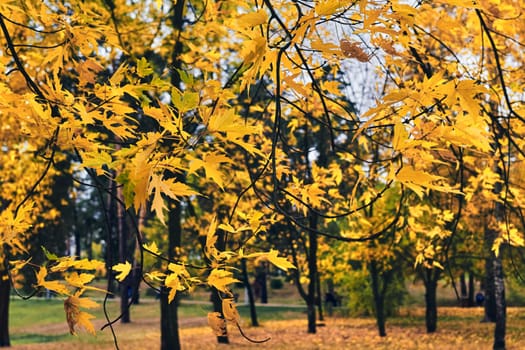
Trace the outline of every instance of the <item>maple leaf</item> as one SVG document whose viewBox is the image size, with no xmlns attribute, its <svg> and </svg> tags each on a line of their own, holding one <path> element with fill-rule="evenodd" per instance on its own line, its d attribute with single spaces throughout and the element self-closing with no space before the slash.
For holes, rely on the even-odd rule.
<svg viewBox="0 0 525 350">
<path fill-rule="evenodd" d="M 72 286 L 79 288 L 83 288 L 85 284 L 89 283 L 95 278 L 94 274 L 81 273 L 79 274 L 75 271 L 65 277 L 66 282 L 67 282 Z"/>
<path fill-rule="evenodd" d="M 198 194 L 187 185 L 174 179 L 163 179 L 161 175 L 153 174 L 152 173 L 148 191 L 149 194 L 153 193 L 153 198 L 151 206 L 156 215 L 163 224 L 165 224 L 165 217 L 164 212 L 167 208 L 163 199 L 162 194 L 166 195 L 172 199 L 177 200 L 181 197 L 194 195 Z"/>
<path fill-rule="evenodd" d="M 404 165 L 398 172 L 395 176 L 396 180 L 400 182 L 409 188 L 416 193 L 418 197 L 422 198 L 427 190 L 432 189 L 443 189 L 442 187 L 435 184 L 434 182 L 443 179 L 443 177 L 437 175 L 433 175 L 421 170 L 417 170 L 412 166 Z"/>
<path fill-rule="evenodd" d="M 94 318 L 95 316 L 80 310 L 81 307 L 86 308 L 93 308 L 98 307 L 98 304 L 87 298 L 79 298 L 77 294 L 70 296 L 64 300 L 64 308 L 66 315 L 66 319 L 69 329 L 71 335 L 76 335 L 75 327 L 79 326 L 84 328 L 90 333 L 94 335 L 96 333 L 93 325 L 90 320 Z"/>
<path fill-rule="evenodd" d="M 240 16 L 238 20 L 240 24 L 246 27 L 253 27 L 267 23 L 268 19 L 268 16 L 265 11 L 261 10 L 259 10 L 259 11 L 246 14 Z"/>
<path fill-rule="evenodd" d="M 166 287 L 170 289 L 168 297 L 168 302 L 171 303 L 174 299 L 177 291 L 181 291 L 186 289 L 186 287 L 183 283 L 186 279 L 190 277 L 189 273 L 183 265 L 170 263 L 168 266 L 168 270 L 173 272 L 167 275 L 164 283 Z"/>
<path fill-rule="evenodd" d="M 214 217 L 208 228 L 206 236 L 205 251 L 206 256 L 211 260 L 213 259 L 217 259 L 219 253 L 215 245 L 217 241 L 218 237 L 216 233 L 217 225 L 216 217 L 215 219 Z"/>
<path fill-rule="evenodd" d="M 46 281 L 45 278 L 46 278 L 48 273 L 46 267 L 41 266 L 43 267 L 40 267 L 38 272 L 36 275 L 36 285 L 47 289 L 63 295 L 70 295 L 70 291 L 69 290 L 66 286 L 58 281 Z"/>
<path fill-rule="evenodd" d="M 227 321 L 234 322 L 238 324 L 240 321 L 240 316 L 235 304 L 233 298 L 224 298 L 222 301 L 222 310 L 224 317 Z"/>
<path fill-rule="evenodd" d="M 136 70 L 139 77 L 145 77 L 149 75 L 153 74 L 154 70 L 146 59 L 145 57 L 142 57 L 136 62 L 137 64 Z"/>
<path fill-rule="evenodd" d="M 285 271 L 288 271 L 288 269 L 296 269 L 296 267 L 285 258 L 283 257 L 278 257 L 278 253 L 280 253 L 276 250 L 272 249 L 266 254 L 265 258 L 271 263 L 277 267 Z"/>
<path fill-rule="evenodd" d="M 130 263 L 126 260 L 125 263 L 119 263 L 113 266 L 112 270 L 119 273 L 114 277 L 120 282 L 121 282 L 127 277 L 130 272 L 132 267 Z"/>
<path fill-rule="evenodd" d="M 150 244 L 145 243 L 143 244 L 143 248 L 147 251 L 151 252 L 151 253 L 159 255 L 160 253 L 160 252 L 156 243 L 155 242 L 151 242 Z"/>
<path fill-rule="evenodd" d="M 215 268 L 210 272 L 207 283 L 211 286 L 224 293 L 228 293 L 228 289 L 227 286 L 233 283 L 240 282 L 238 279 L 234 278 L 232 272 L 223 269 L 219 269 Z"/>
<path fill-rule="evenodd" d="M 224 336 L 227 334 L 226 321 L 219 312 L 210 312 L 207 316 L 208 324 L 212 329 L 215 335 L 218 336 Z"/>
<path fill-rule="evenodd" d="M 149 278 L 151 281 L 155 281 L 159 282 L 165 279 L 166 275 L 167 274 L 157 271 L 151 271 L 153 272 L 149 272 L 145 273 L 145 276 Z"/>
</svg>

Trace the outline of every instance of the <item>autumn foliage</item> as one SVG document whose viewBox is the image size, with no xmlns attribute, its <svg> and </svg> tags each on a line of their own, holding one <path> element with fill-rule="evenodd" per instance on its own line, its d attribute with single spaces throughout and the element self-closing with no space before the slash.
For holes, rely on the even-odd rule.
<svg viewBox="0 0 525 350">
<path fill-rule="evenodd" d="M 169 303 L 180 293 L 202 285 L 215 289 L 223 297 L 222 313 L 208 315 L 213 330 L 220 336 L 225 322 L 240 323 L 230 286 L 239 281 L 235 268 L 243 258 L 257 264 L 264 261 L 296 276 L 306 287 L 304 300 L 313 307 L 319 266 L 331 265 L 314 259 L 322 252 L 338 251 L 352 259 L 378 263 L 386 272 L 395 262 L 394 255 L 402 251 L 413 257 L 413 266 L 436 271 L 449 268 L 450 246 L 463 243 L 462 249 L 486 243 L 490 248 L 486 256 L 501 266 L 502 251 L 523 247 L 525 134 L 523 58 L 525 23 L 520 0 L 365 1 L 345 0 L 287 1 L 163 1 L 86 0 L 60 1 L 7 0 L 0 3 L 0 117 L 0 237 L 3 268 L 11 277 L 21 270 L 34 269 L 34 292 L 47 289 L 63 298 L 67 322 L 73 335 L 80 326 L 94 333 L 89 310 L 96 304 L 83 294 L 91 290 L 106 298 L 108 291 L 91 286 L 97 274 L 122 283 L 136 271 L 150 288 L 167 290 Z M 46 251 L 46 263 L 31 263 L 29 237 L 38 234 L 42 220 L 57 220 L 62 214 L 45 204 L 56 174 L 67 175 L 100 195 L 101 212 L 111 197 L 126 217 L 134 252 L 126 260 L 105 262 Z M 160 234 L 145 234 L 158 224 L 168 230 L 175 202 L 183 207 L 182 236 L 185 247 L 169 253 Z M 176 5 L 183 8 L 180 27 L 172 24 Z M 57 167 L 58 162 L 68 162 L 68 168 Z"/>
</svg>

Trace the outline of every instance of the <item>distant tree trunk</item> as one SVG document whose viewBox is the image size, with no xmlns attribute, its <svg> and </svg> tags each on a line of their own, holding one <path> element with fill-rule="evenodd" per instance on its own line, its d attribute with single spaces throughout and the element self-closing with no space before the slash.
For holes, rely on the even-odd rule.
<svg viewBox="0 0 525 350">
<path fill-rule="evenodd" d="M 337 301 L 336 294 L 335 292 L 333 278 L 332 280 L 331 278 L 327 280 L 327 296 L 330 296 L 330 298 L 326 297 L 325 299 L 326 303 L 326 308 L 328 315 L 328 316 L 332 316 L 333 312 L 333 307 L 337 305 Z"/>
<path fill-rule="evenodd" d="M 493 259 L 494 278 L 496 313 L 496 321 L 494 337 L 494 341 L 493 350 L 505 350 L 506 318 L 506 308 L 505 287 L 503 275 L 503 268 L 501 258 L 497 257 Z"/>
<path fill-rule="evenodd" d="M 324 321 L 323 309 L 323 305 L 322 300 L 323 300 L 322 295 L 320 279 L 320 275 L 321 274 L 317 273 L 316 290 L 316 300 L 318 308 L 318 317 L 319 321 Z"/>
<path fill-rule="evenodd" d="M 10 293 L 10 289 L 11 285 L 6 271 L 2 269 L 0 272 L 0 347 L 10 347 L 9 326 L 9 313 Z"/>
<path fill-rule="evenodd" d="M 487 295 L 490 299 L 489 306 L 484 308 L 486 315 L 491 321 L 495 323 L 493 350 L 505 350 L 506 318 L 506 306 L 505 289 L 503 269 L 501 255 L 496 256 L 495 252 L 491 249 L 499 233 L 497 229 L 499 223 L 504 222 L 505 218 L 503 203 L 495 202 L 493 212 L 493 219 L 488 222 L 485 229 L 485 242 L 489 257 L 486 262 L 487 276 L 487 286 L 490 290 L 490 294 L 486 292 L 486 297 L 485 302 L 487 302 Z M 494 186 L 493 193 L 499 195 L 502 190 L 502 182 L 497 182 Z M 502 168 L 495 164 L 495 171 L 502 179 Z"/>
<path fill-rule="evenodd" d="M 260 266 L 256 268 L 256 282 L 258 289 L 258 296 L 260 296 L 261 302 L 261 303 L 265 304 L 268 303 L 268 298 L 267 277 L 267 266 L 265 262 L 262 262 Z"/>
<path fill-rule="evenodd" d="M 469 307 L 468 302 L 466 277 L 464 272 L 463 271 L 460 275 L 460 300 L 459 300 L 461 308 L 462 307 Z"/>
<path fill-rule="evenodd" d="M 257 316 L 255 304 L 255 300 L 249 279 L 247 268 L 246 259 L 242 258 L 244 259 L 241 259 L 241 266 L 244 286 L 247 292 L 249 308 L 250 309 L 251 325 L 255 327 L 260 325 L 259 324 L 257 318 Z"/>
<path fill-rule="evenodd" d="M 463 271 L 460 276 L 460 293 L 462 298 L 467 296 L 467 287 L 465 274 Z"/>
<path fill-rule="evenodd" d="M 107 271 L 111 271 L 111 267 L 118 262 L 118 247 L 115 243 L 119 239 L 115 228 L 118 226 L 117 219 L 117 204 L 115 198 L 111 195 L 107 195 L 106 212 L 107 210 L 106 217 L 108 221 L 107 226 L 108 231 L 105 248 L 105 262 Z M 107 297 L 112 298 L 119 293 L 116 288 L 115 280 L 112 274 L 108 273 L 107 276 L 107 290 L 110 292 Z M 109 193 L 116 193 L 116 182 L 109 178 L 108 183 L 108 188 L 110 189 Z"/>
<path fill-rule="evenodd" d="M 81 234 L 83 230 L 79 222 L 77 210 L 77 206 L 74 204 L 72 205 L 73 219 L 74 230 L 75 246 L 75 254 L 79 259 L 81 256 Z"/>
<path fill-rule="evenodd" d="M 496 322 L 495 283 L 494 285 L 495 280 L 494 276 L 492 250 L 492 243 L 495 237 L 491 237 L 495 234 L 490 230 L 486 227 L 485 234 L 485 251 L 491 256 L 485 260 L 485 266 L 484 297 L 484 317 L 482 322 Z"/>
<path fill-rule="evenodd" d="M 469 270 L 468 277 L 468 296 L 467 294 L 468 301 L 468 305 L 469 307 L 473 307 L 475 304 L 474 297 L 475 299 L 475 287 L 474 274 L 470 271 Z"/>
<path fill-rule="evenodd" d="M 126 262 L 128 258 L 127 243 L 128 245 L 128 236 L 125 213 L 125 209 L 121 203 L 117 203 L 117 220 L 118 242 L 118 246 L 119 262 L 122 263 Z M 132 276 L 128 275 L 120 284 L 120 311 L 122 316 L 120 320 L 122 324 L 131 322 L 129 306 L 130 293 L 131 289 L 130 283 Z M 121 185 L 116 187 L 116 197 L 123 202 L 123 194 Z"/>
<path fill-rule="evenodd" d="M 423 277 L 425 288 L 425 302 L 426 308 L 425 317 L 427 333 L 434 333 L 437 329 L 437 284 L 439 279 L 440 271 L 436 269 L 432 268 L 425 268 L 423 271 L 424 279 Z"/>
<path fill-rule="evenodd" d="M 131 299 L 132 297 L 132 303 L 137 306 L 140 302 L 140 289 L 139 289 L 141 281 L 141 277 L 140 272 L 141 270 L 136 261 L 135 262 L 133 267 L 132 276 L 132 283 L 131 281 L 132 294 Z"/>
<path fill-rule="evenodd" d="M 369 263 L 370 269 L 371 278 L 375 312 L 379 335 L 382 337 L 386 337 L 385 318 L 384 301 L 386 288 L 381 288 L 380 283 L 380 273 L 378 269 L 375 260 Z M 383 291 L 380 290 L 383 289 Z"/>
<path fill-rule="evenodd" d="M 486 260 L 485 307 L 485 316 L 484 321 L 495 322 L 494 340 L 493 347 L 494 350 L 505 350 L 506 321 L 506 306 L 505 289 L 503 269 L 501 255 L 496 256 L 492 248 L 495 240 L 498 236 L 498 224 L 504 222 L 504 208 L 502 203 L 495 202 L 493 212 L 493 219 L 486 224 L 485 231 L 485 250 L 489 256 Z M 502 189 L 502 182 L 497 182 L 494 186 L 493 193 L 499 195 Z M 502 179 L 502 169 L 496 163 L 495 167 L 495 171 Z"/>
</svg>

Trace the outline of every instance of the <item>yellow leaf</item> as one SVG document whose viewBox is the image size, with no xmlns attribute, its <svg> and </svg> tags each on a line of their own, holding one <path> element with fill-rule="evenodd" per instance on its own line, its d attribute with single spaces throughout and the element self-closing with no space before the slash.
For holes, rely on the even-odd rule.
<svg viewBox="0 0 525 350">
<path fill-rule="evenodd" d="M 401 123 L 399 122 L 395 124 L 394 128 L 394 132 L 392 144 L 394 150 L 399 151 L 400 151 L 406 148 L 408 139 L 408 133 L 405 128 L 405 126 Z"/>
<path fill-rule="evenodd" d="M 213 269 L 208 277 L 208 285 L 213 287 L 222 292 L 227 293 L 229 292 L 227 286 L 233 283 L 240 282 L 238 279 L 234 278 L 232 273 L 228 271 L 221 269 Z"/>
<path fill-rule="evenodd" d="M 125 263 L 121 263 L 117 264 L 112 267 L 112 270 L 119 273 L 114 277 L 121 282 L 127 277 L 131 270 L 131 265 L 127 260 Z"/>
<path fill-rule="evenodd" d="M 213 219 L 208 228 L 206 236 L 205 253 L 207 257 L 211 260 L 213 259 L 217 259 L 217 258 L 219 254 L 217 249 L 215 246 L 218 237 L 217 237 L 216 233 L 217 227 L 217 223 L 216 218 L 213 218 Z"/>
<path fill-rule="evenodd" d="M 233 298 L 224 298 L 222 301 L 222 310 L 224 317 L 227 321 L 238 323 L 239 323 L 240 320 L 240 316 L 237 309 L 235 304 Z"/>
<path fill-rule="evenodd" d="M 433 259 L 432 266 L 437 268 L 441 270 L 444 270 L 444 268 L 438 261 L 434 260 Z"/>
<path fill-rule="evenodd" d="M 349 3 L 349 1 L 333 0 L 324 0 L 326 1 L 321 1 L 316 4 L 315 8 L 315 12 L 320 16 L 328 16 L 332 15 L 337 12 L 338 9 L 344 6 Z"/>
<path fill-rule="evenodd" d="M 221 315 L 219 312 L 210 312 L 207 317 L 208 321 L 208 325 L 212 328 L 213 331 L 216 336 L 225 336 L 227 333 L 226 325 L 226 321 Z"/>
<path fill-rule="evenodd" d="M 170 289 L 168 296 L 168 302 L 170 303 L 174 300 L 176 293 L 178 290 L 182 290 L 184 289 L 181 285 L 180 279 L 178 275 L 174 273 L 172 273 L 168 275 L 167 276 L 164 283 L 167 288 Z"/>
<path fill-rule="evenodd" d="M 253 27 L 267 23 L 268 19 L 268 16 L 265 11 L 261 10 L 259 10 L 259 11 L 246 14 L 243 15 L 239 17 L 239 23 L 247 27 Z"/>
<path fill-rule="evenodd" d="M 166 276 L 167 275 L 163 273 L 158 271 L 152 271 L 154 272 L 146 273 L 145 276 L 147 277 L 152 281 L 162 281 Z"/>
<path fill-rule="evenodd" d="M 70 275 L 65 277 L 65 280 L 71 285 L 75 287 L 80 288 L 84 287 L 85 284 L 89 283 L 95 278 L 95 274 L 91 274 L 83 273 L 79 274 L 75 271 L 70 274 Z"/>
<path fill-rule="evenodd" d="M 270 262 L 277 267 L 285 271 L 289 269 L 295 269 L 296 267 L 285 258 L 281 257 L 278 257 L 278 251 L 276 250 L 271 249 L 266 256 L 269 262 Z"/>
<path fill-rule="evenodd" d="M 78 326 L 82 327 L 95 336 L 95 330 L 93 325 L 90 320 L 95 317 L 87 312 L 80 311 L 80 307 L 89 308 L 93 308 L 98 307 L 98 304 L 87 298 L 80 298 L 76 295 L 73 296 L 71 296 L 64 300 L 64 309 L 66 313 L 66 318 L 69 329 L 71 334 L 74 335 L 76 334 L 75 327 Z"/>
<path fill-rule="evenodd" d="M 396 180 L 400 182 L 409 188 L 417 194 L 421 198 L 422 198 L 426 190 L 440 187 L 433 184 L 434 181 L 441 180 L 442 176 L 432 175 L 426 172 L 420 170 L 416 170 L 413 166 L 405 165 L 399 171 L 395 176 Z"/>
<path fill-rule="evenodd" d="M 148 251 L 154 254 L 160 255 L 160 252 L 155 242 L 153 242 L 148 245 L 149 244 L 145 243 L 143 244 L 143 248 Z"/>
<path fill-rule="evenodd" d="M 58 281 L 46 281 L 45 279 L 47 276 L 47 270 L 45 267 L 41 267 L 36 275 L 37 282 L 36 280 L 36 285 L 50 290 L 60 294 L 66 295 L 70 295 L 70 292 L 65 285 L 62 284 Z"/>
<path fill-rule="evenodd" d="M 177 291 L 181 291 L 186 289 L 186 287 L 183 283 L 186 279 L 190 277 L 190 276 L 184 265 L 170 263 L 167 269 L 173 273 L 167 275 L 164 283 L 166 287 L 170 289 L 168 297 L 168 302 L 171 303 L 174 299 Z"/>
</svg>

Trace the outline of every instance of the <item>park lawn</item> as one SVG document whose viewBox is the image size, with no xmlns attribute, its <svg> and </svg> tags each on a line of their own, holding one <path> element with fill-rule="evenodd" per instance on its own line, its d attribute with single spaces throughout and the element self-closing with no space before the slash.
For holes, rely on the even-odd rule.
<svg viewBox="0 0 525 350">
<path fill-rule="evenodd" d="M 424 328 L 424 309 L 420 307 L 404 308 L 400 316 L 387 320 L 387 337 L 380 338 L 377 334 L 373 318 L 353 318 L 335 317 L 327 318 L 314 335 L 306 333 L 306 316 L 303 308 L 282 306 L 259 307 L 258 311 L 261 327 L 249 327 L 248 307 L 240 305 L 239 309 L 243 320 L 243 330 L 247 336 L 256 340 L 271 338 L 267 343 L 253 344 L 243 338 L 235 327 L 229 327 L 231 345 L 216 345 L 215 337 L 207 325 L 206 315 L 210 308 L 208 304 L 183 302 L 180 308 L 180 331 L 182 347 L 187 350 L 224 349 L 270 349 L 274 350 L 297 349 L 390 349 L 408 350 L 413 349 L 468 350 L 491 349 L 494 325 L 480 322 L 483 310 L 479 308 L 440 307 L 439 312 L 438 333 L 427 335 Z M 80 330 L 78 337 L 69 335 L 61 300 L 33 300 L 25 301 L 15 300 L 11 306 L 11 329 L 13 350 L 40 350 L 71 349 L 80 350 L 115 349 L 111 332 L 107 329 L 92 336 Z M 142 304 L 132 306 L 132 323 L 124 325 L 118 323 L 114 326 L 120 350 L 159 349 L 159 303 L 152 299 L 143 299 Z M 525 308 L 508 308 L 507 350 L 525 350 Z M 100 328 L 104 323 L 103 310 L 96 310 L 96 327 Z M 115 317 L 119 304 L 112 300 L 108 305 L 109 312 Z"/>
</svg>

